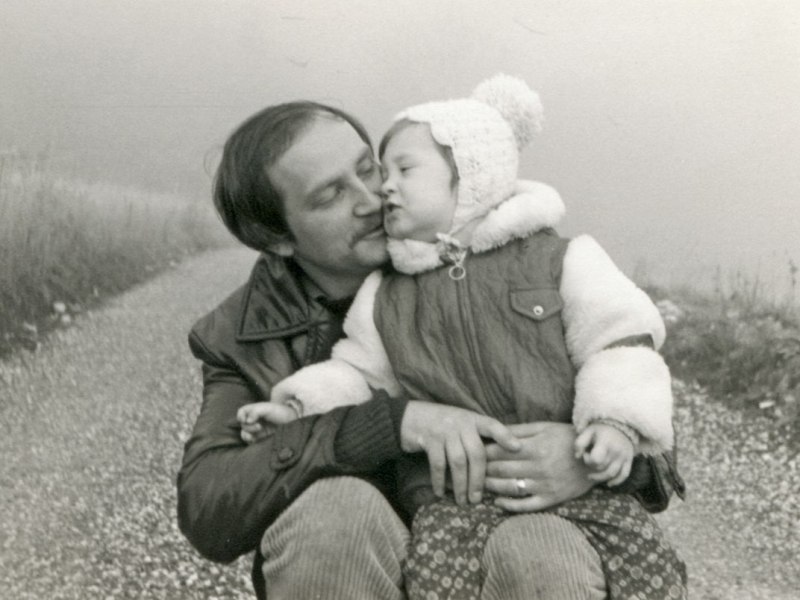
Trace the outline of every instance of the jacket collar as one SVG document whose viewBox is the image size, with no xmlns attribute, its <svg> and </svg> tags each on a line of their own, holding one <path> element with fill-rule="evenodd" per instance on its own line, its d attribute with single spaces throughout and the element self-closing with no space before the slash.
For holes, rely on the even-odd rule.
<svg viewBox="0 0 800 600">
<path fill-rule="evenodd" d="M 328 314 L 319 302 L 319 298 L 324 298 L 324 293 L 305 277 L 299 267 L 292 261 L 270 253 L 263 253 L 256 262 L 244 291 L 237 330 L 236 341 L 255 341 L 292 335 L 308 330 L 312 324 L 325 319 Z"/>
<path fill-rule="evenodd" d="M 474 253 L 481 253 L 504 245 L 514 239 L 527 237 L 542 229 L 553 227 L 560 221 L 566 210 L 558 192 L 548 185 L 538 182 L 521 180 L 517 182 L 514 195 L 497 206 L 480 219 L 472 234 L 470 241 L 465 246 Z M 431 270 L 443 265 L 447 261 L 442 259 L 443 248 L 441 243 L 433 243 L 410 240 L 389 239 L 388 248 L 394 268 L 403 273 L 413 274 Z M 443 241 L 452 240 L 449 236 L 441 236 Z"/>
</svg>

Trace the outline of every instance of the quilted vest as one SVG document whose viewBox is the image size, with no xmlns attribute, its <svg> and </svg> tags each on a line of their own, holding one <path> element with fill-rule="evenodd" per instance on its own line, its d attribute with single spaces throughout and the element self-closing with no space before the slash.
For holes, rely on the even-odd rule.
<svg viewBox="0 0 800 600">
<path fill-rule="evenodd" d="M 566 348 L 561 314 L 563 302 L 559 292 L 560 277 L 568 240 L 559 237 L 551 230 L 542 230 L 526 238 L 512 241 L 499 248 L 483 253 L 469 255 L 465 261 L 466 277 L 457 281 L 451 278 L 447 266 L 413 276 L 393 274 L 384 277 L 376 298 L 374 319 L 396 376 L 410 398 L 450 404 L 488 415 L 508 424 L 537 421 L 571 422 L 575 371 Z"/>
</svg>

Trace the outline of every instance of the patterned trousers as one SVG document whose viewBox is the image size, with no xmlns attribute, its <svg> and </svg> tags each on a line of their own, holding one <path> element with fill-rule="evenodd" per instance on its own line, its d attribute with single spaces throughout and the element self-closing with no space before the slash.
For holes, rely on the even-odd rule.
<svg viewBox="0 0 800 600">
<path fill-rule="evenodd" d="M 687 577 L 685 564 L 664 538 L 660 527 L 632 496 L 614 493 L 604 489 L 594 489 L 585 495 L 544 512 L 566 519 L 580 529 L 600 557 L 610 600 L 662 600 L 687 598 Z M 449 500 L 440 500 L 419 509 L 412 524 L 412 540 L 404 567 L 404 577 L 409 599 L 432 600 L 456 599 L 461 600 L 478 600 L 485 577 L 482 558 L 487 541 L 496 527 L 511 515 L 488 500 L 480 504 L 462 507 Z"/>
</svg>

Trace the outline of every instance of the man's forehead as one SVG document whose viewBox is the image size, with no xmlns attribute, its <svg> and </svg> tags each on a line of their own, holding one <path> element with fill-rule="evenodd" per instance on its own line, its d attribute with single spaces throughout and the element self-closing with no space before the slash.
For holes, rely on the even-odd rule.
<svg viewBox="0 0 800 600">
<path fill-rule="evenodd" d="M 279 170 L 288 175 L 294 175 L 302 178 L 308 188 L 312 188 L 328 179 L 336 177 L 351 168 L 362 159 L 365 154 L 370 154 L 370 148 L 348 122 L 339 119 L 317 118 L 303 131 L 275 164 Z"/>
</svg>

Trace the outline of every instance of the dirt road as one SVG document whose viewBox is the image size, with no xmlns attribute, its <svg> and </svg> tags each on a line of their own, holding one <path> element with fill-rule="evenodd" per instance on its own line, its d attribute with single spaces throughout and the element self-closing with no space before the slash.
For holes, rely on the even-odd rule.
<svg viewBox="0 0 800 600">
<path fill-rule="evenodd" d="M 247 556 L 232 566 L 218 566 L 199 558 L 178 533 L 175 515 L 175 479 L 183 444 L 200 404 L 199 367 L 188 352 L 185 337 L 190 325 L 245 279 L 255 255 L 247 251 L 227 250 L 198 256 L 75 321 L 73 326 L 52 336 L 36 354 L 19 355 L 0 366 L 0 598 L 227 598 L 251 598 Z M 797 461 L 787 448 L 762 439 L 763 424 L 748 422 L 705 402 L 701 393 L 681 386 L 678 419 L 682 437 L 682 467 L 692 491 L 686 503 L 677 503 L 661 520 L 689 563 L 694 598 L 794 598 L 800 582 L 798 521 L 800 492 Z"/>
</svg>

